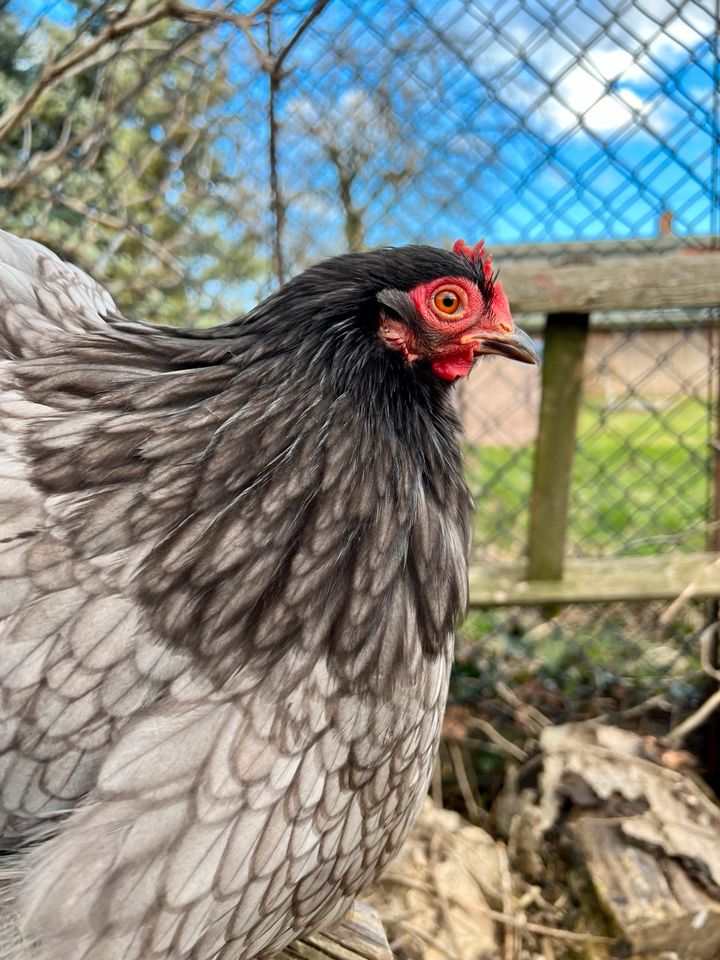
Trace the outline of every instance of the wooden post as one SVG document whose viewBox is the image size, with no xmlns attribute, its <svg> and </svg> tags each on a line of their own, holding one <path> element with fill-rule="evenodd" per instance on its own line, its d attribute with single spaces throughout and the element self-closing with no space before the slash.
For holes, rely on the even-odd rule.
<svg viewBox="0 0 720 960">
<path fill-rule="evenodd" d="M 344 919 L 331 930 L 317 933 L 293 942 L 278 955 L 277 960 L 394 960 L 382 923 L 376 912 L 366 904 L 356 900 L 354 906 Z"/>
<path fill-rule="evenodd" d="M 589 325 L 589 313 L 555 313 L 547 316 L 543 356 L 542 391 L 538 438 L 535 453 L 528 545 L 528 565 L 527 576 L 529 580 L 562 580 L 573 461 L 575 451 L 577 418 L 582 395 L 583 366 Z"/>
</svg>

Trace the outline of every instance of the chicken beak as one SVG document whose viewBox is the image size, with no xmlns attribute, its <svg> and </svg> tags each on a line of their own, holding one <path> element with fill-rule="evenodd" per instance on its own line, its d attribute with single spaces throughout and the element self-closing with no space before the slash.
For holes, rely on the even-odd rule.
<svg viewBox="0 0 720 960">
<path fill-rule="evenodd" d="M 497 354 L 521 362 L 531 364 L 538 364 L 538 356 L 532 340 L 522 329 L 514 327 L 511 333 L 504 330 L 476 332 L 464 342 L 472 343 L 474 355 Z"/>
</svg>

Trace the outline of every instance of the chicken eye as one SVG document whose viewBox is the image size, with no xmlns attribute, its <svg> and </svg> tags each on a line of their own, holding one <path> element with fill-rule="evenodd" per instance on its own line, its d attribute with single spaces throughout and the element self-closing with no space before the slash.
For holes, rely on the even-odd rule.
<svg viewBox="0 0 720 960">
<path fill-rule="evenodd" d="M 437 291 L 433 298 L 433 303 L 437 310 L 445 314 L 450 315 L 456 312 L 461 303 L 460 298 L 457 293 L 449 289 Z"/>
</svg>

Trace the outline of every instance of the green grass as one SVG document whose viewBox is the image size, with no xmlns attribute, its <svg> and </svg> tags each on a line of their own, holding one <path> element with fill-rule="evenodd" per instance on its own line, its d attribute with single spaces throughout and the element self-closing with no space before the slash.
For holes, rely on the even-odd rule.
<svg viewBox="0 0 720 960">
<path fill-rule="evenodd" d="M 708 406 L 702 401 L 687 397 L 671 402 L 663 401 L 647 407 L 608 408 L 589 398 L 581 409 L 573 477 L 568 537 L 568 552 L 586 555 L 612 554 L 639 555 L 676 549 L 701 550 L 705 545 L 704 525 L 708 520 L 710 449 L 708 445 Z M 533 451 L 530 447 L 471 446 L 466 449 L 467 479 L 476 500 L 475 543 L 479 551 L 490 544 L 493 556 L 519 557 L 524 553 L 531 483 Z"/>
<path fill-rule="evenodd" d="M 682 715 L 699 704 L 707 680 L 700 668 L 696 635 L 707 622 L 707 607 L 700 602 L 686 604 L 668 626 L 658 620 L 667 604 L 658 603 L 570 604 L 553 613 L 536 608 L 505 607 L 471 611 L 458 632 L 449 699 L 461 716 L 480 716 L 509 739 L 533 750 L 524 711 L 536 707 L 554 724 L 583 719 L 604 713 L 653 736 L 666 731 L 670 714 L 642 710 L 634 721 L 626 711 L 658 696 Z M 653 408 L 636 405 L 611 408 L 590 397 L 581 409 L 573 476 L 567 550 L 574 555 L 634 555 L 705 548 L 713 451 L 708 444 L 710 413 L 706 404 L 691 398 L 659 402 Z M 477 446 L 466 448 L 467 478 L 476 499 L 475 552 L 497 558 L 519 559 L 525 552 L 533 457 L 532 447 Z M 472 783 L 480 801 L 489 807 L 503 785 L 506 761 L 471 725 L 465 747 Z M 464 800 L 451 781 L 454 774 L 450 771 L 445 795 L 462 810 Z M 501 692 L 510 687 L 519 706 L 510 706 Z"/>
</svg>

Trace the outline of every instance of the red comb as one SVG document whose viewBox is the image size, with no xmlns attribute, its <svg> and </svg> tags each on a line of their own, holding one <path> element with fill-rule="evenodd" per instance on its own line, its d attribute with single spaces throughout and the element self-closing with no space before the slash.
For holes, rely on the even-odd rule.
<svg viewBox="0 0 720 960">
<path fill-rule="evenodd" d="M 482 263 L 485 276 L 490 278 L 492 274 L 491 255 L 485 252 L 485 242 L 483 238 L 471 248 L 463 239 L 457 239 L 453 246 L 453 253 L 464 257 L 473 263 Z"/>
</svg>

